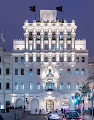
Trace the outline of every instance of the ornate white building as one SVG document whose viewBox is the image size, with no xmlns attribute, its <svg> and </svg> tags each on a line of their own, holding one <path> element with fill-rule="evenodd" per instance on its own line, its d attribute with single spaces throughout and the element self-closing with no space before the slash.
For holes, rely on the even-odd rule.
<svg viewBox="0 0 94 120">
<path fill-rule="evenodd" d="M 13 43 L 13 49 L 12 53 L 6 53 L 2 49 L 0 53 L 2 60 L 4 57 L 4 62 L 1 61 L 0 67 L 2 68 L 2 72 L 0 78 L 1 89 L 0 91 L 1 95 L 0 99 L 1 103 L 1 106 L 6 106 L 6 101 L 9 101 L 11 106 L 17 107 L 21 106 L 24 107 L 24 104 L 27 110 L 31 111 L 31 113 L 34 113 L 40 109 L 42 109 L 45 111 L 54 110 L 56 109 L 61 110 L 61 108 L 65 109 L 69 109 L 71 110 L 75 109 L 75 106 L 72 101 L 72 97 L 74 96 L 74 93 L 78 91 L 78 89 L 84 85 L 88 76 L 88 50 L 86 50 L 86 40 L 75 40 L 77 27 L 74 20 L 73 19 L 71 23 L 67 23 L 66 19 L 63 23 L 56 20 L 57 12 L 56 10 L 41 10 L 40 13 L 40 22 L 36 22 L 36 20 L 33 20 L 33 23 L 28 23 L 28 20 L 26 20 L 23 27 L 24 31 L 24 40 L 14 40 Z M 4 95 L 3 92 L 3 88 L 5 83 L 10 83 L 9 91 L 4 88 Z M 8 67 L 10 71 L 9 75 L 4 75 L 5 73 L 4 72 Z M 8 61 L 6 61 L 6 57 Z"/>
</svg>

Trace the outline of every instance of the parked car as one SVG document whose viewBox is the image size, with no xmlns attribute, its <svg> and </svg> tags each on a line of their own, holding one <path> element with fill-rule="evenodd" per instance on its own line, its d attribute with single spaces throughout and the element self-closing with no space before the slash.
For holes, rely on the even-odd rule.
<svg viewBox="0 0 94 120">
<path fill-rule="evenodd" d="M 76 111 L 67 111 L 65 115 L 63 116 L 63 120 L 83 120 L 80 116 L 78 112 Z"/>
<path fill-rule="evenodd" d="M 2 116 L 0 114 L 0 120 L 4 120 Z"/>
<path fill-rule="evenodd" d="M 48 120 L 62 120 L 62 118 L 57 111 L 53 111 L 52 113 L 52 111 L 48 113 Z"/>
</svg>

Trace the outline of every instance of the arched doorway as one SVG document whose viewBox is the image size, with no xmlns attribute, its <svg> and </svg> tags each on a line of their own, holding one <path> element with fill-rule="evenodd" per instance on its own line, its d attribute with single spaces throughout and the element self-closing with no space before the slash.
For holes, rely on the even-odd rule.
<svg viewBox="0 0 94 120">
<path fill-rule="evenodd" d="M 31 114 L 37 114 L 39 111 L 39 101 L 37 99 L 33 99 L 31 102 Z"/>
<path fill-rule="evenodd" d="M 16 102 L 16 107 L 19 107 L 24 108 L 24 103 L 22 99 L 17 99 Z"/>
<path fill-rule="evenodd" d="M 61 107 L 64 111 L 65 108 L 66 111 L 69 110 L 69 100 L 67 99 L 63 99 L 61 103 Z"/>
<path fill-rule="evenodd" d="M 46 110 L 49 111 L 53 111 L 54 109 L 54 101 L 50 100 L 47 100 L 46 103 Z"/>
</svg>

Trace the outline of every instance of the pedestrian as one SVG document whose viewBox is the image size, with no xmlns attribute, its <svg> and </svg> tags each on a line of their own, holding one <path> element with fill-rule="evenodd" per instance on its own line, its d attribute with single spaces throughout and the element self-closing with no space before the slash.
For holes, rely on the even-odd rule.
<svg viewBox="0 0 94 120">
<path fill-rule="evenodd" d="M 65 108 L 64 110 L 64 115 L 65 113 Z"/>
<path fill-rule="evenodd" d="M 61 108 L 61 112 L 63 115 L 63 108 Z"/>
<path fill-rule="evenodd" d="M 39 111 L 39 114 L 41 114 L 41 108 Z"/>
</svg>

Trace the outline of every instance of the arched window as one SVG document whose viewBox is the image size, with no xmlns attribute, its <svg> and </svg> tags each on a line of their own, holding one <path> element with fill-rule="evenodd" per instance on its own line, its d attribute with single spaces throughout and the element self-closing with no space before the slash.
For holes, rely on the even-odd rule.
<svg viewBox="0 0 94 120">
<path fill-rule="evenodd" d="M 48 40 L 48 33 L 46 32 L 45 31 L 44 40 Z"/>
<path fill-rule="evenodd" d="M 71 33 L 69 31 L 67 35 L 67 40 L 71 40 Z"/>
<path fill-rule="evenodd" d="M 40 32 L 37 32 L 37 40 L 40 40 Z"/>
<path fill-rule="evenodd" d="M 56 39 L 55 32 L 53 32 L 52 35 L 52 40 L 55 40 Z"/>
<path fill-rule="evenodd" d="M 29 40 L 33 40 L 33 36 L 31 31 L 29 34 Z"/>
<path fill-rule="evenodd" d="M 60 40 L 63 40 L 63 32 L 60 32 Z"/>
</svg>

